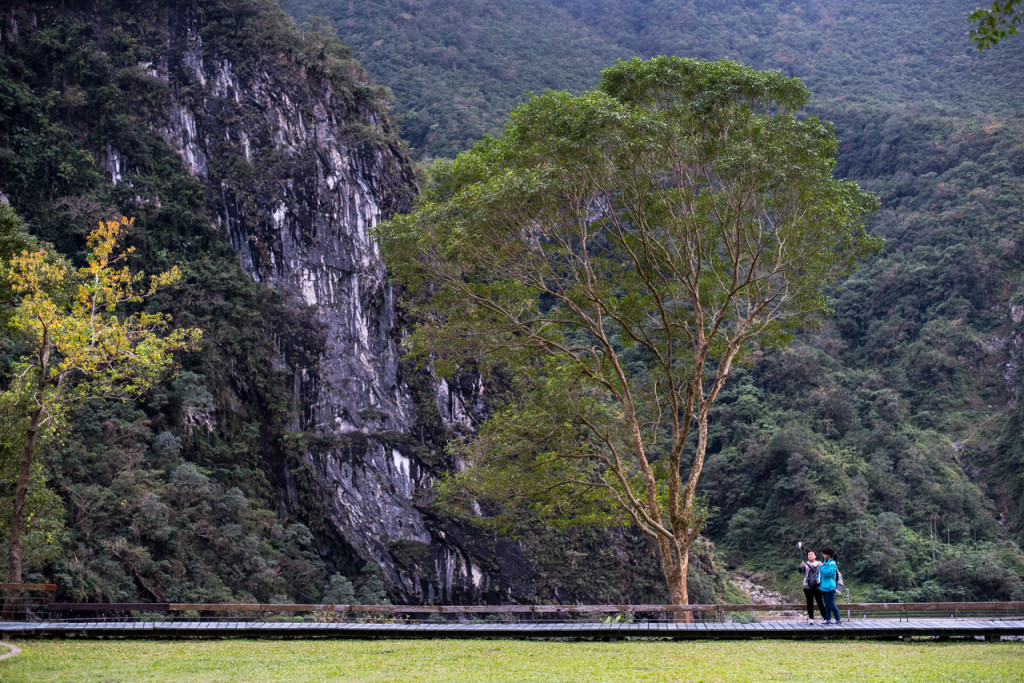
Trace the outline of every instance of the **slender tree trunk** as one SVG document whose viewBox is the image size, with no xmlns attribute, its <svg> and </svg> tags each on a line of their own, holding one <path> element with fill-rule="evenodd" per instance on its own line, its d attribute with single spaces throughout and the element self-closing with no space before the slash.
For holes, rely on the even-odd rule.
<svg viewBox="0 0 1024 683">
<path fill-rule="evenodd" d="M 689 605 L 688 584 L 688 574 L 689 552 L 693 539 L 690 534 L 690 525 L 694 523 L 691 517 L 696 493 L 696 486 L 703 467 L 708 438 L 708 426 L 707 407 L 711 404 L 709 399 L 696 416 L 698 441 L 691 470 L 682 493 L 682 512 L 677 510 L 672 512 L 672 528 L 675 533 L 673 538 L 658 538 L 663 570 L 672 603 L 678 605 Z M 688 623 L 692 621 L 692 612 L 687 611 L 676 614 L 675 620 Z"/>
<path fill-rule="evenodd" d="M 8 565 L 8 582 L 13 583 L 22 583 L 21 537 L 24 520 L 24 509 L 26 504 L 37 437 L 45 415 L 44 389 L 46 385 L 50 355 L 50 338 L 48 328 L 44 330 L 38 353 L 38 365 L 34 395 L 34 409 L 30 412 L 12 507 L 12 512 L 9 530 Z M 21 592 L 8 590 L 5 596 L 2 619 L 8 621 L 13 619 L 17 602 Z"/>
<path fill-rule="evenodd" d="M 24 445 L 13 502 L 13 506 L 9 529 L 8 566 L 8 583 L 22 583 L 21 535 L 23 527 L 23 513 L 26 504 L 36 439 L 42 421 L 43 407 L 38 407 L 31 414 Z M 7 590 L 2 617 L 6 622 L 14 619 L 16 604 L 21 591 Z"/>
<path fill-rule="evenodd" d="M 687 576 L 689 547 L 683 547 L 680 541 L 661 538 L 658 542 L 664 576 L 669 593 L 671 603 L 675 605 L 689 605 Z M 676 621 L 691 622 L 693 613 L 687 612 L 676 612 L 674 617 Z"/>
</svg>

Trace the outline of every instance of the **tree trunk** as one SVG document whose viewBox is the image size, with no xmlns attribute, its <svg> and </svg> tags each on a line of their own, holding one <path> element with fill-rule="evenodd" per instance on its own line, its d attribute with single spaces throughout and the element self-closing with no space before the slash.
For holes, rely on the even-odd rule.
<svg viewBox="0 0 1024 683">
<path fill-rule="evenodd" d="M 8 583 L 22 583 L 21 536 L 23 525 L 23 512 L 26 504 L 36 439 L 42 420 L 43 407 L 38 407 L 31 415 L 26 435 L 13 502 L 9 531 L 8 564 Z M 3 621 L 14 620 L 16 605 L 21 592 L 16 590 L 7 590 L 2 616 Z"/>
<path fill-rule="evenodd" d="M 677 540 L 659 539 L 659 549 L 661 554 L 663 571 L 670 598 L 671 603 L 675 605 L 689 605 L 687 575 L 689 546 L 683 548 L 681 543 Z M 674 612 L 674 621 L 692 622 L 692 612 Z"/>
</svg>

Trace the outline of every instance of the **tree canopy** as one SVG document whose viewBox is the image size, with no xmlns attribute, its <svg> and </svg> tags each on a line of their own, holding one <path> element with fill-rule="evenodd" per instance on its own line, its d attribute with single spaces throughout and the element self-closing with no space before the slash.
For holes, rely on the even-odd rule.
<svg viewBox="0 0 1024 683">
<path fill-rule="evenodd" d="M 0 395 L 0 433 L 4 456 L 18 458 L 17 472 L 7 533 L 9 582 L 21 582 L 21 537 L 38 444 L 47 433 L 52 433 L 72 408 L 97 398 L 133 398 L 169 373 L 175 351 L 193 347 L 202 335 L 198 329 L 168 329 L 171 320 L 164 313 L 126 310 L 180 279 L 178 267 L 146 279 L 145 274 L 133 272 L 124 262 L 133 249 L 118 249 L 118 243 L 132 223 L 124 217 L 119 221 L 104 221 L 88 237 L 89 256 L 86 265 L 73 271 L 63 259 L 55 258 L 45 249 L 25 250 L 11 257 L 5 280 L 17 301 L 9 320 L 24 346 L 24 353 L 14 361 L 8 386 Z M 9 614 L 11 594 L 3 610 Z"/>
<path fill-rule="evenodd" d="M 863 227 L 877 200 L 851 183 L 831 176 L 837 148 L 830 124 L 799 115 L 810 93 L 798 80 L 732 63 L 663 57 L 618 63 L 605 71 L 600 88 L 578 96 L 552 91 L 533 96 L 514 111 L 500 138 L 486 138 L 453 161 L 434 164 L 435 186 L 423 195 L 415 211 L 378 228 L 386 261 L 411 294 L 419 324 L 409 343 L 442 374 L 471 358 L 487 367 L 503 367 L 521 381 L 515 400 L 493 416 L 465 451 L 467 500 L 487 489 L 520 495 L 561 514 L 574 509 L 622 515 L 656 540 L 671 600 L 686 604 L 688 551 L 709 514 L 696 490 L 707 450 L 709 410 L 737 362 L 747 360 L 758 346 L 784 344 L 793 331 L 827 314 L 826 287 L 880 245 Z"/>
</svg>

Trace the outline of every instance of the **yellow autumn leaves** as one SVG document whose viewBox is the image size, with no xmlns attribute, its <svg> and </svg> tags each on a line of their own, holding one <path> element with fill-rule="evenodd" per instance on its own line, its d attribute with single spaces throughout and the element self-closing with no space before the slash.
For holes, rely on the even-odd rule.
<svg viewBox="0 0 1024 683">
<path fill-rule="evenodd" d="M 8 531 L 8 581 L 21 582 L 21 533 L 29 512 L 26 508 L 36 448 L 48 433 L 52 433 L 69 411 L 94 398 L 133 399 L 168 375 L 173 368 L 174 352 L 197 347 L 202 332 L 195 328 L 170 329 L 171 317 L 161 312 L 148 312 L 141 306 L 160 289 L 172 285 L 182 277 L 177 267 L 151 277 L 131 270 L 126 260 L 133 250 L 119 245 L 133 224 L 132 218 L 104 221 L 87 238 L 88 255 L 84 266 L 74 270 L 62 257 L 42 249 L 15 254 L 2 272 L 13 307 L 8 321 L 19 345 L 7 387 L 0 395 L 0 456 L 17 459 L 17 479 Z M 5 615 L 11 607 L 5 603 Z"/>
</svg>

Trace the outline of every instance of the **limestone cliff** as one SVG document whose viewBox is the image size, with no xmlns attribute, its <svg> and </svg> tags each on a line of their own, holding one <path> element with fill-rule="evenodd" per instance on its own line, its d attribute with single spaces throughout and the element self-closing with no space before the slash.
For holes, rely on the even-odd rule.
<svg viewBox="0 0 1024 683">
<path fill-rule="evenodd" d="M 282 359 L 294 368 L 295 429 L 329 436 L 304 454 L 331 524 L 362 559 L 380 564 L 392 598 L 402 601 L 453 601 L 508 596 L 510 579 L 500 577 L 501 565 L 475 556 L 461 543 L 459 530 L 435 528 L 414 502 L 432 476 L 416 455 L 413 435 L 417 414 L 399 366 L 399 340 L 394 297 L 369 229 L 410 206 L 416 188 L 410 165 L 361 71 L 350 64 L 348 76 L 354 83 L 340 83 L 337 74 L 316 74 L 286 55 L 238 55 L 203 44 L 203 10 L 189 7 L 169 17 L 171 38 L 165 60 L 148 66 L 155 77 L 166 82 L 172 95 L 165 120 L 157 122 L 161 136 L 181 157 L 189 172 L 202 179 L 208 191 L 210 211 L 239 255 L 243 268 L 256 280 L 287 294 L 296 307 L 309 306 L 327 335 L 317 363 L 302 368 L 281 347 Z M 435 386 L 443 418 L 450 423 L 467 423 L 464 398 L 442 381 Z"/>
<path fill-rule="evenodd" d="M 363 71 L 330 35 L 311 31 L 304 41 L 276 3 L 260 0 L 224 0 L 212 3 L 90 2 L 64 2 L 60 12 L 37 12 L 29 2 L 6 11 L 4 40 L 20 40 L 19 27 L 37 30 L 40 22 L 73 20 L 99 34 L 124 33 L 141 55 L 131 75 L 152 92 L 149 126 L 204 189 L 206 213 L 234 249 L 244 271 L 263 286 L 274 289 L 320 328 L 315 353 L 294 349 L 286 333 L 275 339 L 279 365 L 293 375 L 289 433 L 301 434 L 302 487 L 291 459 L 263 455 L 283 498 L 292 509 L 313 501 L 350 562 L 375 562 L 381 567 L 390 597 L 397 602 L 503 600 L 521 597 L 532 570 L 512 545 L 496 545 L 448 523 L 427 517 L 417 502 L 444 460 L 418 421 L 421 417 L 400 363 L 400 332 L 393 293 L 369 230 L 412 204 L 417 189 L 411 167 L 386 116 L 385 92 L 369 84 Z M 449 428 L 467 428 L 472 410 L 480 411 L 480 385 L 462 386 L 424 379 L 434 393 L 427 406 Z M 134 191 L 128 178 L 139 165 L 138 151 L 107 144 L 97 160 L 109 184 Z"/>
</svg>

